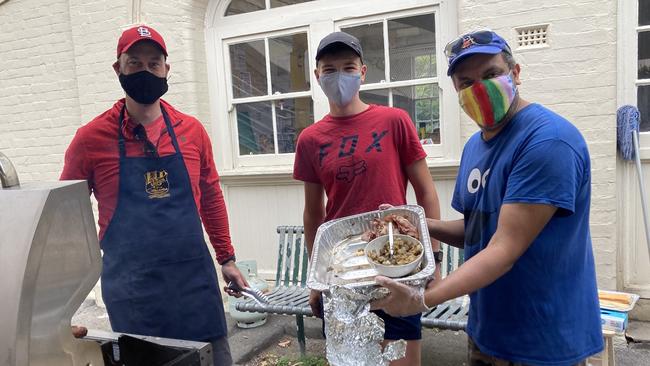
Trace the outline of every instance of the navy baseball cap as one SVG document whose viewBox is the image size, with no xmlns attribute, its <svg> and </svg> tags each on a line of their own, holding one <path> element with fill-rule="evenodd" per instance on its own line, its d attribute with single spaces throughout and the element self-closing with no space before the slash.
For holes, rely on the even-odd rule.
<svg viewBox="0 0 650 366">
<path fill-rule="evenodd" d="M 448 43 L 444 51 L 449 65 L 447 75 L 451 77 L 456 67 L 461 61 L 474 54 L 497 54 L 503 52 L 512 55 L 512 51 L 506 41 L 496 33 L 490 30 L 481 30 L 465 34 Z"/>
<path fill-rule="evenodd" d="M 316 62 L 326 53 L 334 48 L 342 45 L 346 46 L 358 54 L 361 59 L 363 59 L 363 53 L 361 45 L 357 38 L 347 33 L 343 32 L 333 32 L 328 35 L 321 40 L 318 47 L 316 55 Z"/>
</svg>

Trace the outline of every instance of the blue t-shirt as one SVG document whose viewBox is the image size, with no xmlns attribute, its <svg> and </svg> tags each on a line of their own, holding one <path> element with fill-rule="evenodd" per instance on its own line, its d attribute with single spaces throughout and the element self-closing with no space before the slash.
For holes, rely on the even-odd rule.
<svg viewBox="0 0 650 366">
<path fill-rule="evenodd" d="M 604 349 L 589 223 L 590 195 L 590 158 L 586 144 L 578 129 L 565 119 L 540 105 L 531 104 L 517 113 L 498 135 L 488 141 L 483 140 L 480 132 L 473 135 L 464 148 L 452 202 L 453 208 L 464 215 L 465 231 L 464 243 L 467 260 L 486 247 L 496 230 L 501 205 L 511 203 L 550 204 L 559 209 L 526 251 L 516 262 L 511 270 L 490 285 L 471 294 L 470 312 L 467 332 L 482 352 L 502 359 L 534 365 L 572 365 Z"/>
</svg>

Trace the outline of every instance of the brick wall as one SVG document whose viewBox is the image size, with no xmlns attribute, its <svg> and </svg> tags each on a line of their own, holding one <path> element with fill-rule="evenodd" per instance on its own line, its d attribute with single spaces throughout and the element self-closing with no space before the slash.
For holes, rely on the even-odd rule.
<svg viewBox="0 0 650 366">
<path fill-rule="evenodd" d="M 14 161 L 22 180 L 56 180 L 60 171 L 64 151 L 73 133 L 79 125 L 79 98 L 75 70 L 74 49 L 71 30 L 69 9 L 66 1 L 45 2 L 35 0 L 9 1 L 0 6 L 0 149 Z"/>
<path fill-rule="evenodd" d="M 165 36 L 170 55 L 169 60 L 171 67 L 170 90 L 166 96 L 167 100 L 184 112 L 196 116 L 204 125 L 209 133 L 211 133 L 206 56 L 204 29 L 204 21 L 208 0 L 177 0 L 173 1 L 157 0 L 142 1 L 142 15 L 145 22 L 154 26 Z M 218 142 L 213 137 L 213 144 Z"/>
<path fill-rule="evenodd" d="M 64 152 L 77 129 L 110 107 L 123 93 L 112 67 L 115 60 L 117 40 L 123 29 L 138 20 L 131 17 L 130 2 L 118 2 L 107 0 L 77 0 L 44 2 L 36 0 L 4 2 L 0 7 L 0 150 L 13 160 L 22 181 L 57 179 L 62 168 Z M 207 0 L 158 1 L 142 1 L 140 20 L 157 28 L 165 37 L 170 55 L 168 60 L 171 65 L 170 91 L 163 97 L 184 112 L 198 116 L 210 133 L 207 77 L 203 26 Z"/>
<path fill-rule="evenodd" d="M 117 40 L 124 26 L 131 22 L 126 7 L 126 2 L 119 2 L 107 0 L 68 0 L 71 22 L 70 26 L 74 42 L 74 62 L 77 78 L 77 87 L 79 91 L 79 109 L 78 126 L 85 124 L 101 113 L 110 108 L 115 101 L 124 95 L 116 75 L 111 67 L 116 59 L 116 50 Z"/>
<path fill-rule="evenodd" d="M 35 0 L 10 0 L 0 6 L 0 149 L 14 161 L 22 180 L 55 180 L 60 173 L 65 149 L 77 128 L 108 108 L 123 94 L 111 66 L 115 59 L 115 46 L 122 28 L 138 20 L 150 24 L 160 30 L 168 44 L 171 68 L 170 90 L 165 98 L 184 112 L 197 116 L 211 133 L 205 48 L 204 21 L 208 0 L 142 0 L 139 13 L 132 14 L 132 1 L 88 0 L 54 0 L 47 2 Z M 616 47 L 616 1 L 579 0 L 571 2 L 558 0 L 535 2 L 520 0 L 458 0 L 459 32 L 485 25 L 501 33 L 514 46 L 515 27 L 550 22 L 550 48 L 514 52 L 522 67 L 522 95 L 529 100 L 542 103 L 566 117 L 578 126 L 589 143 L 593 166 L 592 231 L 600 287 L 616 288 L 616 177 L 615 173 Z M 477 129 L 463 114 L 461 132 L 462 143 Z M 213 136 L 216 152 L 219 148 L 217 138 Z"/>
<path fill-rule="evenodd" d="M 617 268 L 616 201 L 616 95 L 616 1 L 594 0 L 571 1 L 553 0 L 538 2 L 519 0 L 460 0 L 459 5 L 459 32 L 465 32 L 480 26 L 489 27 L 505 37 L 514 50 L 515 57 L 522 67 L 520 94 L 529 101 L 541 103 L 567 118 L 579 128 L 588 143 L 592 160 L 592 199 L 591 222 L 592 235 L 599 287 L 615 289 Z M 549 23 L 549 47 L 535 50 L 517 50 L 515 27 Z M 461 134 L 463 144 L 477 129 L 473 123 L 463 115 Z"/>
</svg>

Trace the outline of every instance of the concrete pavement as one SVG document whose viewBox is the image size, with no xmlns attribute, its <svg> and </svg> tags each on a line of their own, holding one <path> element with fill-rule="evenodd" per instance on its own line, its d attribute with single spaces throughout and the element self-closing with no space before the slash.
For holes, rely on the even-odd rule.
<svg viewBox="0 0 650 366">
<path fill-rule="evenodd" d="M 288 336 L 295 337 L 295 321 L 293 317 L 286 316 L 270 315 L 267 319 L 267 324 L 258 328 L 248 329 L 237 328 L 232 320 L 229 320 L 229 336 L 233 360 L 240 365 L 253 366 L 252 358 L 261 352 L 281 352 L 286 355 L 286 350 L 281 350 L 276 343 Z M 467 365 L 467 335 L 463 332 L 432 329 L 423 329 L 422 350 L 422 366 L 456 366 Z M 650 339 L 643 339 L 638 335 L 635 343 L 628 343 L 623 335 L 614 337 L 614 352 L 617 366 L 650 366 Z M 322 338 L 320 331 L 320 320 L 310 318 L 305 320 L 308 349 L 309 354 L 325 356 L 325 342 Z M 650 323 L 632 321 L 629 328 L 636 334 L 650 334 Z M 297 341 L 293 338 L 291 346 L 294 355 L 298 355 Z"/>
<path fill-rule="evenodd" d="M 227 314 L 230 346 L 234 361 L 239 365 L 249 365 L 251 360 L 262 352 L 273 352 L 278 351 L 278 343 L 282 338 L 295 337 L 295 318 L 290 316 L 268 315 L 266 324 L 260 327 L 249 329 L 242 329 L 237 327 L 233 319 Z M 455 366 L 466 365 L 466 357 L 467 337 L 464 332 L 444 331 L 428 329 L 423 329 L 422 353 L 422 366 Z M 650 366 L 650 322 L 631 321 L 628 329 L 629 343 L 624 336 L 615 336 L 614 341 L 616 366 Z M 84 302 L 73 319 L 73 324 L 85 326 L 90 329 L 110 330 L 108 318 L 104 309 L 95 305 L 94 300 L 90 299 Z M 325 356 L 325 342 L 322 338 L 320 320 L 308 318 L 305 322 L 309 354 Z M 297 340 L 293 339 L 290 350 L 282 350 L 285 354 L 289 351 L 298 356 Z"/>
</svg>

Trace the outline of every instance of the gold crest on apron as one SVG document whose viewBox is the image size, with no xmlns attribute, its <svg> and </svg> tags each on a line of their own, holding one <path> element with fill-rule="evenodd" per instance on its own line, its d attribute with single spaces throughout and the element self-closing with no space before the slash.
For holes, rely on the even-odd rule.
<svg viewBox="0 0 650 366">
<path fill-rule="evenodd" d="M 149 199 L 156 199 L 165 198 L 170 196 L 169 191 L 168 173 L 164 170 L 159 171 L 150 171 L 145 173 L 145 183 L 146 191 L 149 195 Z"/>
</svg>

